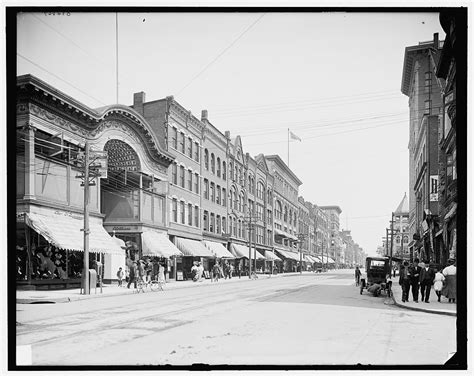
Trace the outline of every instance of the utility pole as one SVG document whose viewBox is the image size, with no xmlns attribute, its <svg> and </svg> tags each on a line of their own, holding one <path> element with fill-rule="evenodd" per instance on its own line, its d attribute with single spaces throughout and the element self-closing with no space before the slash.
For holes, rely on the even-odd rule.
<svg viewBox="0 0 474 376">
<path fill-rule="evenodd" d="M 84 230 L 84 264 L 83 268 L 84 284 L 84 294 L 89 296 L 90 292 L 89 271 L 89 232 L 90 234 L 89 225 L 89 143 L 87 140 L 85 143 L 84 174 Z"/>
<path fill-rule="evenodd" d="M 306 237 L 307 236 L 303 233 L 299 233 L 301 234 L 298 234 L 299 245 L 300 251 L 300 274 L 302 274 L 303 265 L 302 262 L 302 246 L 304 241 Z"/>
<path fill-rule="evenodd" d="M 394 232 L 393 228 L 393 224 L 394 220 L 393 221 L 394 216 L 394 212 L 392 212 L 391 225 L 391 238 L 390 255 L 390 259 L 389 257 L 390 263 L 390 273 L 392 273 L 392 266 L 393 248 L 393 232 Z"/>
</svg>

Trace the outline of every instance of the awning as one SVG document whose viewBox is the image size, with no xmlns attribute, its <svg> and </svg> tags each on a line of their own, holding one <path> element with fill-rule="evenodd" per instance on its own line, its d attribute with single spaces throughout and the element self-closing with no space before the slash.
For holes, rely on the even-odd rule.
<svg viewBox="0 0 474 376">
<path fill-rule="evenodd" d="M 457 205 L 455 202 L 452 207 L 446 215 L 445 215 L 444 219 L 447 220 L 449 219 L 456 213 L 457 209 Z"/>
<path fill-rule="evenodd" d="M 284 258 L 289 259 L 295 260 L 296 261 L 300 261 L 300 255 L 297 253 L 286 251 L 287 250 L 276 249 L 277 252 L 281 254 Z"/>
<path fill-rule="evenodd" d="M 274 233 L 280 236 L 294 240 L 298 240 L 297 237 L 294 236 L 288 233 L 281 230 L 275 228 L 274 231 Z"/>
<path fill-rule="evenodd" d="M 265 253 L 265 259 L 268 261 L 282 261 L 279 257 L 274 254 L 273 252 L 265 250 L 264 255 Z"/>
<path fill-rule="evenodd" d="M 149 229 L 144 229 L 142 236 L 142 252 L 143 256 L 152 256 L 168 258 L 172 256 L 178 255 L 182 255 L 182 253 L 168 238 L 167 234 L 156 231 Z"/>
<path fill-rule="evenodd" d="M 440 229 L 437 233 L 436 231 L 435 237 L 437 237 L 443 234 L 443 229 Z"/>
<path fill-rule="evenodd" d="M 236 258 L 249 258 L 249 248 L 243 245 L 239 244 L 231 243 L 231 250 L 233 254 L 234 254 Z M 255 256 L 256 258 L 257 259 L 265 259 L 265 257 L 258 252 L 256 251 L 254 247 L 252 247 L 251 250 L 251 254 L 252 260 Z"/>
<path fill-rule="evenodd" d="M 205 257 L 210 257 L 214 258 L 214 255 L 201 241 L 189 239 L 184 238 L 176 237 L 176 245 L 181 252 L 186 256 Z"/>
<path fill-rule="evenodd" d="M 84 224 L 83 219 L 72 217 L 68 215 L 53 214 L 49 215 L 34 213 L 25 213 L 25 220 L 26 224 L 40 234 L 50 243 L 57 248 L 67 250 L 84 251 L 84 231 L 83 233 Z M 91 220 L 89 223 L 89 252 L 112 254 L 125 255 L 125 252 L 114 238 L 109 235 L 102 225 Z"/>
<path fill-rule="evenodd" d="M 235 258 L 235 256 L 230 253 L 221 243 L 210 241 L 204 240 L 206 241 L 203 241 L 206 247 L 211 250 L 211 251 L 216 257 L 221 258 Z"/>
<path fill-rule="evenodd" d="M 316 262 L 308 255 L 304 255 L 303 261 L 311 263 L 312 263 Z"/>
</svg>

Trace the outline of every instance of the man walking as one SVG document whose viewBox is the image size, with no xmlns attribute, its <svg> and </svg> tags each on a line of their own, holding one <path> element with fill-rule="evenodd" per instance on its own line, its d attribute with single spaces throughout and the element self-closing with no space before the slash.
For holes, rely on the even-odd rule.
<svg viewBox="0 0 474 376">
<path fill-rule="evenodd" d="M 402 302 L 408 302 L 410 286 L 410 281 L 408 271 L 408 262 L 404 260 L 403 265 L 400 266 L 399 283 L 401 285 L 402 289 Z"/>
<path fill-rule="evenodd" d="M 421 300 L 425 302 L 425 303 L 429 303 L 429 299 L 431 287 L 433 283 L 434 277 L 434 272 L 429 266 L 429 261 L 425 261 L 425 267 L 421 268 L 420 274 Z"/>
<path fill-rule="evenodd" d="M 418 304 L 419 284 L 420 279 L 421 267 L 417 264 L 419 264 L 419 259 L 415 258 L 413 265 L 409 270 L 411 289 L 412 287 L 412 292 L 413 300 Z"/>
</svg>

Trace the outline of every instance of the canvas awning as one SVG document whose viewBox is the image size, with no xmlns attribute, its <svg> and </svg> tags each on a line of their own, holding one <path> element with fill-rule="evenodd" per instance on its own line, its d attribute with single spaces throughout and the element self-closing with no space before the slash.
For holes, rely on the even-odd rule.
<svg viewBox="0 0 474 376">
<path fill-rule="evenodd" d="M 230 253 L 221 243 L 206 240 L 204 241 L 203 241 L 206 247 L 211 250 L 212 253 L 218 258 L 235 258 L 235 256 Z"/>
<path fill-rule="evenodd" d="M 282 261 L 279 257 L 272 252 L 271 251 L 265 250 L 264 256 L 265 254 L 265 259 L 268 261 Z"/>
<path fill-rule="evenodd" d="M 455 202 L 452 207 L 446 215 L 445 214 L 444 220 L 448 220 L 449 219 L 456 213 L 457 209 L 457 205 Z"/>
<path fill-rule="evenodd" d="M 189 239 L 184 238 L 176 237 L 176 245 L 179 250 L 186 256 L 205 257 L 210 257 L 214 258 L 214 255 L 201 241 Z"/>
<path fill-rule="evenodd" d="M 232 243 L 231 244 L 231 250 L 233 254 L 234 254 L 236 258 L 249 258 L 249 248 L 243 245 Z M 253 260 L 254 256 L 257 259 L 265 259 L 265 257 L 258 252 L 256 251 L 254 247 L 252 247 L 251 250 L 251 256 Z"/>
<path fill-rule="evenodd" d="M 142 236 L 142 252 L 143 256 L 152 256 L 159 257 L 170 258 L 171 256 L 182 255 L 182 252 L 170 241 L 166 233 L 161 233 L 157 231 L 149 229 L 144 229 Z"/>
<path fill-rule="evenodd" d="M 280 236 L 290 239 L 294 240 L 298 240 L 297 237 L 294 236 L 286 232 L 275 228 L 274 231 L 274 233 Z"/>
<path fill-rule="evenodd" d="M 291 259 L 296 261 L 300 261 L 300 255 L 297 253 L 287 251 L 285 250 L 277 249 L 275 250 L 285 258 L 287 259 Z"/>
<path fill-rule="evenodd" d="M 60 213 L 42 214 L 30 212 L 31 213 L 24 213 L 25 223 L 45 238 L 50 243 L 57 248 L 67 250 L 84 251 L 84 223 L 83 219 Z M 89 223 L 89 252 L 110 254 L 125 255 L 125 252 L 114 238 L 110 236 L 101 224 L 91 220 Z"/>
</svg>

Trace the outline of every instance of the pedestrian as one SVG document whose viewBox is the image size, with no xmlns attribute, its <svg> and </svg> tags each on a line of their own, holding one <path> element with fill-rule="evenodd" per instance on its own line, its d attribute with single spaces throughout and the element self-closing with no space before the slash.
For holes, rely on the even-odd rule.
<svg viewBox="0 0 474 376">
<path fill-rule="evenodd" d="M 132 282 L 134 283 L 134 288 L 137 288 L 137 284 L 138 270 L 137 263 L 134 261 L 133 261 L 130 267 L 129 274 L 129 281 L 127 287 L 129 289 Z"/>
<path fill-rule="evenodd" d="M 445 278 L 441 271 L 440 271 L 436 268 L 435 267 L 434 286 L 434 290 L 436 294 L 438 297 L 438 302 L 440 302 L 441 301 L 442 291 L 445 279 Z"/>
<path fill-rule="evenodd" d="M 402 291 L 402 302 L 408 302 L 409 300 L 410 280 L 408 272 L 408 267 L 409 265 L 407 261 L 403 261 L 403 265 L 400 266 L 399 279 L 399 284 L 401 285 Z"/>
<path fill-rule="evenodd" d="M 204 268 L 201 262 L 198 262 L 197 271 L 197 280 L 198 282 L 202 282 L 203 281 L 202 277 L 204 272 Z"/>
<path fill-rule="evenodd" d="M 448 263 L 448 267 L 444 268 L 442 273 L 446 279 L 446 284 L 443 289 L 443 295 L 447 298 L 449 303 L 453 302 L 454 304 L 456 297 L 457 290 L 456 281 L 456 271 L 455 260 L 449 258 Z"/>
<path fill-rule="evenodd" d="M 194 264 L 193 265 L 191 269 L 191 270 L 192 279 L 195 283 L 197 279 L 198 267 L 198 262 L 196 261 L 192 263 Z"/>
<path fill-rule="evenodd" d="M 242 271 L 241 267 L 240 262 L 237 264 L 236 271 L 237 274 L 240 280 L 242 272 Z"/>
<path fill-rule="evenodd" d="M 216 262 L 213 267 L 211 272 L 212 274 L 211 282 L 212 282 L 214 278 L 215 282 L 218 282 L 220 274 L 220 267 L 218 262 Z"/>
<path fill-rule="evenodd" d="M 164 262 L 159 262 L 158 265 L 158 282 L 161 283 L 166 283 L 165 274 L 164 275 L 165 267 L 163 263 Z"/>
<path fill-rule="evenodd" d="M 231 279 L 233 274 L 234 274 L 234 265 L 232 264 L 230 264 L 229 271 L 229 279 Z"/>
<path fill-rule="evenodd" d="M 124 270 L 123 272 L 122 267 L 119 267 L 118 271 L 117 272 L 118 286 L 121 287 L 122 287 L 122 283 L 125 275 Z"/>
<path fill-rule="evenodd" d="M 413 299 L 417 304 L 418 302 L 419 288 L 419 280 L 420 276 L 421 268 L 418 264 L 419 264 L 419 259 L 415 257 L 413 265 L 409 268 L 409 273 L 410 283 L 412 291 L 412 295 Z"/>
<path fill-rule="evenodd" d="M 224 278 L 225 279 L 227 279 L 229 275 L 229 266 L 228 261 L 225 261 L 223 268 Z"/>
<path fill-rule="evenodd" d="M 435 275 L 433 270 L 434 269 L 430 268 L 429 261 L 425 261 L 424 264 L 425 266 L 421 269 L 420 274 L 419 281 L 420 279 L 421 294 L 421 298 L 422 302 L 429 303 L 429 299 L 430 295 L 431 287 L 433 284 Z"/>
<path fill-rule="evenodd" d="M 357 266 L 355 270 L 355 276 L 356 286 L 359 286 L 360 284 L 361 271 L 360 270 L 358 266 Z"/>
<path fill-rule="evenodd" d="M 140 259 L 137 265 L 138 267 L 138 277 L 139 277 L 141 281 L 146 282 L 146 278 L 145 263 L 144 261 Z"/>
</svg>

